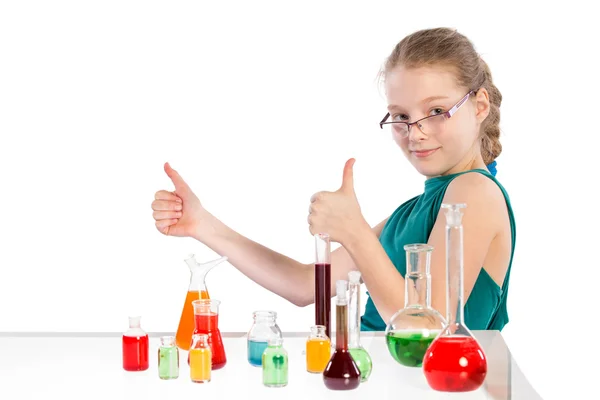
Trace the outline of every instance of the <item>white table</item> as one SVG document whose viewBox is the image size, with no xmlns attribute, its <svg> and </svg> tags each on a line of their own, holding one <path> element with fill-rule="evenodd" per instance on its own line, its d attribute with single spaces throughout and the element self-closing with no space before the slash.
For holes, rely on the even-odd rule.
<svg viewBox="0 0 600 400">
<path fill-rule="evenodd" d="M 0 333 L 0 399 L 118 399 L 200 399 L 204 400 L 223 399 L 273 399 L 284 400 L 290 398 L 327 399 L 387 399 L 402 400 L 425 399 L 541 399 L 521 372 L 498 331 L 473 331 L 488 357 L 488 374 L 482 388 L 474 392 L 454 394 L 436 392 L 428 387 L 421 369 L 404 367 L 396 363 L 388 352 L 383 333 L 361 332 L 361 342 L 373 358 L 373 371 L 369 381 L 352 391 L 331 391 L 324 387 L 321 374 L 306 373 L 303 352 L 307 333 L 284 333 L 284 346 L 289 354 L 289 385 L 283 388 L 267 388 L 262 385 L 262 370 L 247 363 L 246 333 L 222 333 L 228 361 L 224 368 L 213 372 L 211 382 L 207 384 L 195 384 L 190 381 L 186 352 L 180 351 L 180 378 L 167 382 L 158 378 L 157 361 L 158 337 L 174 333 L 150 333 L 150 369 L 143 372 L 127 372 L 122 369 L 121 333 Z"/>
</svg>

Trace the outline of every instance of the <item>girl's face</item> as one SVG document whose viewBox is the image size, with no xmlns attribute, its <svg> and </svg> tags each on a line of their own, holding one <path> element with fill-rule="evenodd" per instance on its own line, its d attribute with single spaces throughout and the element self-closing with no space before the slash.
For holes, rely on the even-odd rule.
<svg viewBox="0 0 600 400">
<path fill-rule="evenodd" d="M 411 125 L 407 137 L 397 132 L 402 129 L 395 129 L 393 124 L 383 126 L 391 130 L 394 139 L 414 167 L 422 174 L 428 177 L 450 174 L 471 168 L 484 167 L 479 148 L 479 134 L 481 124 L 489 112 L 489 102 L 486 90 L 481 88 L 477 94 L 473 93 L 461 107 L 450 118 L 440 117 L 424 120 L 422 128 L 417 124 Z M 396 121 L 413 122 L 425 117 L 446 112 L 458 103 L 471 89 L 457 86 L 455 77 L 451 70 L 441 67 L 424 67 L 408 69 L 400 65 L 386 74 L 385 86 L 390 116 L 387 121 Z"/>
</svg>

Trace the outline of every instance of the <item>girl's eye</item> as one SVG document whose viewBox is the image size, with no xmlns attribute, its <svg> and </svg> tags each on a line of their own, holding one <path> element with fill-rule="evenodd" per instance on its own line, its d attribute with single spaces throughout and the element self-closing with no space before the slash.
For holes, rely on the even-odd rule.
<svg viewBox="0 0 600 400">
<path fill-rule="evenodd" d="M 431 110 L 431 115 L 438 115 L 444 113 L 444 110 L 440 108 L 435 108 Z"/>
<path fill-rule="evenodd" d="M 405 114 L 396 114 L 392 116 L 392 120 L 396 122 L 401 121 L 406 121 L 410 118 Z"/>
</svg>

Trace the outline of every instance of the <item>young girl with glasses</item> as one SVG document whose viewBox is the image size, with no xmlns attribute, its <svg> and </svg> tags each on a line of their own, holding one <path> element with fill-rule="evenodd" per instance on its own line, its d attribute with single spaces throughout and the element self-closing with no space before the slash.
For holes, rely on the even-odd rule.
<svg viewBox="0 0 600 400">
<path fill-rule="evenodd" d="M 396 311 L 404 307 L 406 262 L 404 244 L 427 243 L 438 249 L 445 249 L 445 216 L 441 208 L 441 203 L 466 203 L 463 219 L 464 235 L 464 321 L 473 330 L 502 330 L 508 321 L 507 295 L 516 234 L 514 218 L 508 194 L 495 177 L 496 158 L 500 153 L 499 130 L 501 94 L 495 86 L 489 69 L 466 37 L 454 30 L 439 28 L 415 32 L 398 43 L 388 58 L 381 72 L 389 109 L 379 125 L 388 131 L 415 169 L 426 178 L 423 193 L 403 203 L 389 217 L 372 227 L 364 220 L 353 186 L 353 158 L 344 167 L 342 185 L 338 191 L 315 193 L 310 200 L 308 221 L 310 233 L 328 233 L 332 241 L 342 244 L 331 256 L 331 293 L 335 296 L 335 281 L 346 278 L 349 271 L 359 269 L 369 294 L 361 325 L 362 330 L 384 330 L 387 322 Z M 175 192 L 158 191 L 152 204 L 157 229 L 165 235 L 195 238 L 228 260 L 237 269 L 262 286 L 299 306 L 311 305 L 314 300 L 314 265 L 301 263 L 267 248 L 234 231 L 205 209 L 198 198 L 177 172 L 166 163 L 164 169 L 175 185 Z M 434 251 L 431 260 L 431 305 L 445 316 L 446 304 L 445 251 Z"/>
</svg>

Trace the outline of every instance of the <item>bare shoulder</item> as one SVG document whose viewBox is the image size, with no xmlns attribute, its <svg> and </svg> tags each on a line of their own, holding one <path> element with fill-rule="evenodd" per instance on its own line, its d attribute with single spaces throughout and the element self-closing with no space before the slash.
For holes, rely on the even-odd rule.
<svg viewBox="0 0 600 400">
<path fill-rule="evenodd" d="M 507 213 L 506 202 L 502 191 L 496 182 L 480 173 L 476 172 L 462 174 L 451 181 L 447 189 L 443 201 L 449 203 L 466 203 L 470 214 L 475 215 L 484 219 L 488 222 L 496 221 L 500 222 Z"/>
</svg>

